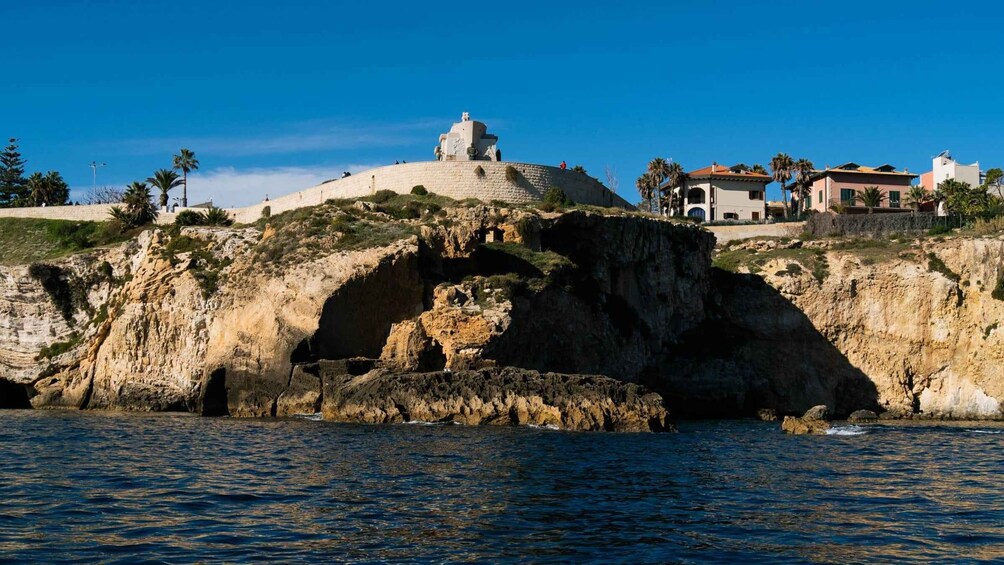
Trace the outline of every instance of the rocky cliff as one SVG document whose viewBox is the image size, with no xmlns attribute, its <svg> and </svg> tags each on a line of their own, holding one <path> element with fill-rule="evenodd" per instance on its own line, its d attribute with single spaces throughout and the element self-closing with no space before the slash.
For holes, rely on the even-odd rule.
<svg viewBox="0 0 1004 565">
<path fill-rule="evenodd" d="M 839 417 L 861 408 L 899 417 L 1000 418 L 1004 389 L 1000 321 L 1004 241 L 988 238 L 906 241 L 849 248 L 846 243 L 754 241 L 734 244 L 712 257 L 713 235 L 698 228 L 630 214 L 577 211 L 555 213 L 481 206 L 441 209 L 430 200 L 335 202 L 296 211 L 244 228 L 194 228 L 151 230 L 125 245 L 39 265 L 0 268 L 0 406 L 184 411 L 241 417 L 320 413 L 331 419 L 376 422 L 417 420 L 554 425 L 570 429 L 667 429 L 666 413 L 697 417 L 800 413 L 824 403 Z"/>
<path fill-rule="evenodd" d="M 750 413 L 754 406 L 768 406 L 786 414 L 797 414 L 816 404 L 826 404 L 843 416 L 861 407 L 885 413 L 885 417 L 973 419 L 1001 419 L 1004 395 L 1004 337 L 998 327 L 1004 315 L 1004 239 L 993 237 L 955 237 L 888 240 L 829 240 L 802 242 L 753 241 L 734 245 L 721 255 L 742 258 L 734 273 L 717 272 L 712 301 L 718 305 L 704 328 L 719 333 L 721 340 L 685 362 L 695 369 L 692 378 L 677 382 L 678 388 L 699 387 L 704 402 L 719 402 Z M 728 383 L 716 375 L 734 375 Z"/>
<path fill-rule="evenodd" d="M 439 377 L 410 378 L 430 395 L 424 401 L 437 420 L 555 424 L 574 429 L 634 429 L 631 418 L 651 429 L 666 429 L 665 416 L 650 411 L 651 398 L 618 380 L 582 381 L 559 395 L 551 377 L 524 378 L 521 386 L 502 396 L 466 385 L 443 398 L 435 396 L 444 376 L 471 369 L 465 382 L 497 379 L 492 367 L 573 373 L 637 375 L 646 358 L 702 318 L 712 237 L 697 229 L 625 215 L 606 216 L 581 212 L 553 214 L 479 207 L 421 211 L 419 219 L 394 220 L 396 211 L 361 202 L 333 203 L 278 218 L 261 228 L 191 228 L 149 231 L 127 246 L 29 268 L 49 272 L 50 283 L 28 268 L 5 268 L 8 290 L 0 303 L 9 313 L 1 361 L 4 381 L 25 394 L 10 404 L 54 407 L 189 411 L 236 416 L 264 416 L 321 411 L 325 383 L 304 369 L 328 360 L 374 358 L 366 383 L 387 383 L 389 376 L 439 371 Z M 627 417 L 628 398 L 649 398 L 629 409 L 642 416 Z M 515 421 L 484 412 L 485 406 L 515 415 Z M 581 407 L 583 401 L 603 408 L 591 412 Z"/>
</svg>

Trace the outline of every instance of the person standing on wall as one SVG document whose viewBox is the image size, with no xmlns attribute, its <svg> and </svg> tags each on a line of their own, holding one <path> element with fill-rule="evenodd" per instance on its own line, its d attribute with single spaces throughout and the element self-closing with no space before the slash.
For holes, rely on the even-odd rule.
<svg viewBox="0 0 1004 565">
<path fill-rule="evenodd" d="M 561 170 L 565 170 L 567 169 L 567 165 L 565 161 L 564 160 L 560 163 L 559 167 Z"/>
</svg>

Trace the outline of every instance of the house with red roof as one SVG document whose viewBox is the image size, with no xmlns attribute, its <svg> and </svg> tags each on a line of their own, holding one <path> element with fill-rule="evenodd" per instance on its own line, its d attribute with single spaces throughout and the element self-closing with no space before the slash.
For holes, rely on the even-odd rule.
<svg viewBox="0 0 1004 565">
<path fill-rule="evenodd" d="M 814 170 L 810 177 L 811 186 L 807 199 L 808 208 L 821 212 L 828 211 L 833 205 L 841 205 L 846 212 L 858 212 L 867 210 L 856 197 L 860 191 L 872 186 L 878 187 L 884 196 L 880 207 L 889 211 L 907 207 L 904 199 L 911 187 L 912 181 L 919 176 L 905 171 L 897 171 L 895 167 L 889 164 L 873 167 L 865 166 L 850 162 L 836 167 L 827 167 L 822 170 Z"/>
<path fill-rule="evenodd" d="M 754 172 L 743 164 L 730 167 L 715 163 L 687 173 L 681 183 L 671 187 L 678 196 L 682 213 L 688 216 L 706 221 L 737 220 L 761 220 L 766 218 L 765 196 L 766 187 L 772 180 L 771 176 Z"/>
</svg>

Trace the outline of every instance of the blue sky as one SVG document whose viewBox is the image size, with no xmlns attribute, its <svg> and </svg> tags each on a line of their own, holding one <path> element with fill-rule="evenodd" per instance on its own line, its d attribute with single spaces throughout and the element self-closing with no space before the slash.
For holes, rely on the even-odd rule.
<svg viewBox="0 0 1004 565">
<path fill-rule="evenodd" d="M 212 197 L 221 205 L 243 205 L 373 165 L 430 159 L 438 136 L 466 110 L 496 133 L 506 161 L 581 164 L 600 179 L 608 165 L 616 172 L 621 194 L 635 202 L 634 182 L 652 156 L 672 158 L 689 170 L 712 163 L 764 163 L 780 150 L 822 165 L 854 161 L 866 164 L 891 163 L 920 173 L 936 153 L 949 148 L 960 161 L 979 161 L 984 168 L 1004 165 L 1004 44 L 998 37 L 1004 10 L 998 3 L 892 2 L 380 2 L 223 1 L 211 2 L 53 1 L 1 2 L 0 138 L 18 137 L 29 171 L 59 169 L 80 199 L 91 183 L 91 160 L 109 163 L 98 172 L 98 185 L 119 185 L 147 177 L 183 145 L 195 151 L 203 167 L 190 183 L 192 201 Z"/>
</svg>

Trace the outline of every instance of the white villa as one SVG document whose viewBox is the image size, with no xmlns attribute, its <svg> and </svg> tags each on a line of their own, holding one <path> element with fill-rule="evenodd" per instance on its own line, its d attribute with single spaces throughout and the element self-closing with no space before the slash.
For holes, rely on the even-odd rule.
<svg viewBox="0 0 1004 565">
<path fill-rule="evenodd" d="M 673 186 L 674 192 L 680 195 L 684 215 L 707 221 L 732 220 L 761 220 L 766 218 L 765 197 L 766 185 L 773 181 L 769 175 L 752 172 L 749 168 L 742 165 L 730 167 L 712 163 L 712 165 L 686 173 L 682 186 Z"/>
<path fill-rule="evenodd" d="M 982 184 L 982 179 L 979 162 L 968 165 L 964 165 L 954 160 L 947 150 L 932 159 L 932 171 L 920 175 L 920 183 L 926 190 L 931 191 L 937 189 L 937 185 L 943 181 L 951 179 L 967 183 L 974 188 Z"/>
</svg>

